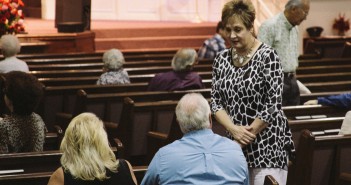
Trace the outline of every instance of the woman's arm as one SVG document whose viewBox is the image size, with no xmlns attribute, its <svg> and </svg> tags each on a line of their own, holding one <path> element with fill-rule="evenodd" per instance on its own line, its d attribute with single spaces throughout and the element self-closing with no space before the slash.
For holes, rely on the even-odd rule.
<svg viewBox="0 0 351 185">
<path fill-rule="evenodd" d="M 64 185 L 64 177 L 62 167 L 61 167 L 57 169 L 51 176 L 49 180 L 48 185 Z"/>
<path fill-rule="evenodd" d="M 216 120 L 226 128 L 232 135 L 237 142 L 243 146 L 244 144 L 244 146 L 250 143 L 256 138 L 255 134 L 251 133 L 252 129 L 252 127 L 250 126 L 238 126 L 234 124 L 228 115 L 226 111 L 222 109 L 216 112 L 215 115 Z"/>
</svg>

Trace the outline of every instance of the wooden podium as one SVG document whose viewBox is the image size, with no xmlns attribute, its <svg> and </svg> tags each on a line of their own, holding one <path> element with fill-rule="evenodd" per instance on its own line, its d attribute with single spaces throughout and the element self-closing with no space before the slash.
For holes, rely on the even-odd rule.
<svg viewBox="0 0 351 185">
<path fill-rule="evenodd" d="M 55 23 L 55 27 L 57 27 L 59 33 L 60 32 L 72 33 L 75 32 L 82 32 L 86 30 L 90 30 L 91 12 L 91 0 L 56 0 L 56 6 Z"/>
</svg>

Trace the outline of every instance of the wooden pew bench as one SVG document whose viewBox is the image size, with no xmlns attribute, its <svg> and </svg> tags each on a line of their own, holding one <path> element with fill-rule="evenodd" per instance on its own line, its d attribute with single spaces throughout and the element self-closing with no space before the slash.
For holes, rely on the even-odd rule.
<svg viewBox="0 0 351 185">
<path fill-rule="evenodd" d="M 48 182 L 51 176 L 54 171 L 49 171 L 45 172 L 41 172 L 27 173 L 11 174 L 5 175 L 0 175 L 0 184 L 9 185 L 47 185 Z M 147 170 L 147 166 L 133 166 L 133 171 L 136 177 L 138 183 L 140 184 Z"/>
<path fill-rule="evenodd" d="M 351 59 L 349 58 L 325 58 L 321 59 L 313 59 L 303 60 L 299 60 L 299 67 L 312 66 L 331 66 L 342 65 L 346 65 L 351 64 Z"/>
<path fill-rule="evenodd" d="M 16 153 L 4 154 L 0 154 L 0 170 L 15 170 L 22 169 L 24 173 L 44 172 L 49 171 L 53 171 L 57 169 L 60 165 L 60 160 L 62 153 L 58 150 L 49 150 L 51 151 L 35 152 Z M 112 149 L 115 154 L 117 158 L 123 158 L 122 153 L 123 155 L 123 146 L 121 143 L 116 144 L 112 143 L 113 146 Z M 115 146 L 122 147 L 122 148 L 116 148 Z M 116 142 L 120 142 L 117 138 Z"/>
<path fill-rule="evenodd" d="M 311 92 L 323 92 L 340 91 L 345 91 L 350 90 L 351 84 L 351 80 L 347 80 L 349 81 L 343 81 L 325 82 L 318 82 L 304 83 L 305 86 L 310 89 Z"/>
<path fill-rule="evenodd" d="M 293 120 L 295 120 L 297 116 L 302 116 L 321 115 L 325 115 L 328 117 L 341 117 L 345 116 L 345 115 L 348 110 L 344 109 L 340 109 L 335 107 L 324 106 L 320 105 L 300 105 L 298 106 L 287 106 L 283 107 L 283 110 L 288 119 Z"/>
<path fill-rule="evenodd" d="M 148 83 L 134 83 L 132 84 L 110 85 L 102 85 L 104 86 L 96 85 L 89 85 L 63 86 L 49 87 L 45 87 L 44 92 L 44 96 L 37 110 L 37 111 L 42 117 L 45 123 L 47 124 L 49 131 L 54 131 L 53 125 L 55 121 L 55 116 L 56 112 L 65 112 L 72 113 L 74 110 L 74 106 L 76 102 L 76 94 L 79 89 L 84 89 L 88 93 L 103 93 L 110 92 L 108 93 L 132 92 L 137 91 L 142 92 L 146 91 Z"/>
<path fill-rule="evenodd" d="M 301 132 L 305 129 L 307 129 L 313 132 L 314 131 L 326 130 L 335 129 L 340 129 L 343 121 L 345 117 L 330 117 L 326 118 L 313 119 L 301 120 L 290 120 L 288 121 L 290 129 L 291 129 L 293 140 L 296 148 L 297 146 L 298 148 L 298 144 Z"/>
<path fill-rule="evenodd" d="M 299 185 L 322 185 L 337 184 L 339 178 L 340 172 L 350 172 L 351 168 L 351 136 L 337 135 L 316 136 L 312 134 L 312 132 L 308 130 L 304 130 L 301 135 L 298 148 L 297 147 L 296 159 L 293 164 L 292 169 L 288 175 L 288 185 L 298 184 Z"/>
</svg>

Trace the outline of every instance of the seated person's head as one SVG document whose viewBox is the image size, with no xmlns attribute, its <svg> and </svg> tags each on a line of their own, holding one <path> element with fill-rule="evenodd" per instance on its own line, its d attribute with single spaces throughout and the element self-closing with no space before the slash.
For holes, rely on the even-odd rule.
<svg viewBox="0 0 351 185">
<path fill-rule="evenodd" d="M 176 114 L 177 120 L 180 126 L 181 131 L 185 134 L 192 131 L 205 129 L 210 128 L 211 128 L 211 121 L 210 114 L 211 114 L 209 105 L 207 101 L 201 94 L 195 93 L 192 93 L 184 95 L 178 103 L 176 109 Z"/>
<path fill-rule="evenodd" d="M 104 70 L 107 71 L 116 71 L 120 69 L 123 65 L 125 62 L 124 56 L 123 55 L 121 51 L 117 49 L 112 49 L 105 52 L 102 59 L 104 64 Z"/>
<path fill-rule="evenodd" d="M 221 35 L 222 38 L 226 40 L 227 39 L 224 25 L 222 22 L 223 21 L 220 21 L 217 23 L 216 32 L 217 33 L 220 35 Z"/>
<path fill-rule="evenodd" d="M 20 52 L 20 47 L 21 49 L 20 43 L 18 39 L 15 35 L 3 35 L 0 40 L 0 45 L 2 52 L 4 56 L 5 57 L 9 57 L 14 56 L 18 53 Z"/>
<path fill-rule="evenodd" d="M 19 71 L 14 71 L 4 74 L 5 80 L 3 90 L 5 98 L 5 102 L 7 106 L 11 112 L 20 115 L 28 115 L 32 113 L 36 108 L 40 102 L 43 94 L 43 85 L 39 82 L 35 76 Z"/>
<path fill-rule="evenodd" d="M 195 50 L 191 48 L 184 48 L 179 50 L 178 50 L 172 60 L 172 67 L 174 71 L 188 71 L 192 70 L 193 65 L 196 64 L 197 60 L 197 54 Z"/>
<path fill-rule="evenodd" d="M 103 122 L 98 117 L 91 113 L 82 113 L 72 119 L 66 130 L 64 137 L 61 143 L 60 149 L 63 153 L 61 159 L 61 163 L 64 168 L 69 170 L 74 177 L 85 180 L 89 180 L 98 179 L 102 180 L 106 179 L 106 168 L 107 168 L 115 172 L 117 169 L 117 161 L 115 156 L 109 145 L 107 134 L 104 129 Z"/>
</svg>

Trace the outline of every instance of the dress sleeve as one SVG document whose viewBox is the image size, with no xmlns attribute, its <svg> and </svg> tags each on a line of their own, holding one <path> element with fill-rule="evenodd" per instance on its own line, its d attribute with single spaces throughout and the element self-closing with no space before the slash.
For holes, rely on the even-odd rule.
<svg viewBox="0 0 351 185">
<path fill-rule="evenodd" d="M 45 124 L 41 117 L 38 114 L 35 119 L 35 122 L 39 123 L 39 127 L 37 128 L 37 132 L 34 132 L 34 139 L 33 143 L 34 143 L 33 151 L 43 151 L 43 148 L 45 140 Z"/>
<path fill-rule="evenodd" d="M 343 94 L 337 95 L 325 97 L 318 97 L 318 104 L 320 104 L 328 106 L 334 106 L 340 108 L 342 108 L 351 109 L 351 95 L 350 93 L 347 93 Z"/>
<path fill-rule="evenodd" d="M 281 104 L 282 102 L 283 80 L 283 73 L 281 64 L 278 56 L 276 52 L 272 49 L 267 53 L 266 58 L 264 58 L 264 67 L 263 72 L 264 80 L 265 86 L 264 84 L 265 99 L 265 103 L 261 112 L 259 116 L 261 120 L 268 124 L 272 123 L 274 118 L 278 115 L 281 110 L 282 106 Z"/>
<path fill-rule="evenodd" d="M 4 119 L 0 121 L 0 154 L 7 153 L 8 153 L 8 147 L 7 145 L 8 141 L 7 137 L 8 138 L 7 130 L 5 125 L 7 124 L 5 122 L 4 124 Z"/>
<path fill-rule="evenodd" d="M 220 80 L 219 67 L 220 54 L 219 56 L 218 54 L 214 60 L 213 64 L 212 79 L 212 84 L 211 97 L 211 101 L 210 106 L 211 104 L 211 110 L 213 114 L 217 112 L 218 110 L 223 109 L 223 106 L 219 90 L 219 86 L 221 79 Z"/>
</svg>

